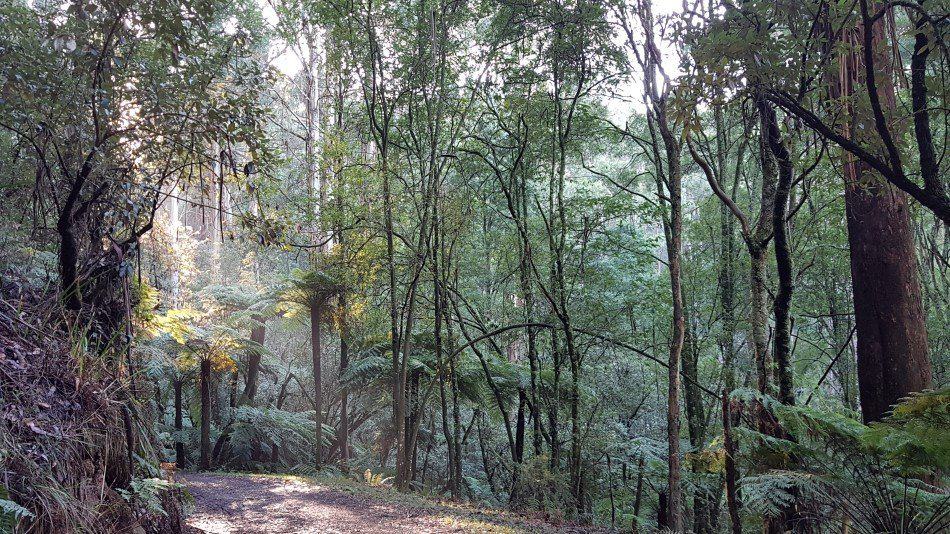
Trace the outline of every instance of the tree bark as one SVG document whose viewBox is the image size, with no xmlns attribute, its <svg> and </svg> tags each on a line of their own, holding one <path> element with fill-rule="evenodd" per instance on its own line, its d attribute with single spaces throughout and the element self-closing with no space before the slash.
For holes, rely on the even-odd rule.
<svg viewBox="0 0 950 534">
<path fill-rule="evenodd" d="M 757 390 L 764 394 L 771 394 L 771 355 L 769 349 L 768 323 L 769 315 L 767 284 L 768 273 L 767 266 L 768 248 L 773 231 L 773 218 L 777 172 L 775 160 L 767 143 L 765 131 L 766 127 L 764 116 L 769 112 L 765 100 L 759 99 L 758 106 L 760 125 L 759 152 L 762 171 L 762 179 L 758 221 L 752 234 L 746 238 L 750 259 L 750 295 L 751 301 L 750 318 L 756 375 Z M 763 418 L 759 416 L 760 423 Z"/>
<path fill-rule="evenodd" d="M 323 437 L 323 418 L 322 413 L 323 409 L 322 394 L 322 355 L 320 325 L 322 318 L 322 310 L 320 305 L 312 305 L 310 309 L 312 358 L 312 366 L 314 383 L 315 433 L 315 466 L 317 470 L 322 469 L 323 457 L 322 441 Z"/>
<path fill-rule="evenodd" d="M 248 404 L 253 404 L 259 385 L 262 354 L 261 350 L 253 349 L 249 354 L 247 374 L 245 387 L 238 402 L 239 405 Z M 263 346 L 265 339 L 266 330 L 265 323 L 259 318 L 255 318 L 258 324 L 253 327 L 251 331 L 251 341 L 259 345 Z"/>
<path fill-rule="evenodd" d="M 200 397 L 201 407 L 200 446 L 199 470 L 206 470 L 210 469 L 211 463 L 211 441 L 210 437 L 211 421 L 211 360 L 206 357 L 201 359 L 200 368 Z"/>
<path fill-rule="evenodd" d="M 645 460 L 643 456 L 641 455 L 638 461 L 638 470 L 636 486 L 634 496 L 633 508 L 632 531 L 637 533 L 639 529 L 639 516 L 642 504 L 642 498 L 644 475 L 644 466 Z"/>
<path fill-rule="evenodd" d="M 179 378 L 175 378 L 173 382 L 174 392 L 174 407 L 175 411 L 174 420 L 174 427 L 177 432 L 183 431 L 183 418 L 182 395 L 183 380 Z M 178 437 L 175 441 L 176 461 L 176 466 L 180 469 L 184 468 L 186 463 L 186 459 L 184 447 L 184 443 Z"/>
<path fill-rule="evenodd" d="M 884 180 L 865 161 L 846 156 L 843 166 L 845 181 L 845 201 L 850 249 L 850 262 L 857 336 L 858 381 L 863 419 L 867 423 L 881 420 L 901 398 L 932 386 L 932 374 L 924 312 L 915 260 L 916 256 L 906 194 Z M 896 101 L 892 80 L 894 68 L 886 44 L 884 20 L 880 20 L 870 28 L 859 22 L 853 32 L 845 32 L 845 39 L 864 40 L 863 50 L 842 56 L 843 75 L 836 90 L 841 96 L 850 97 L 857 94 L 859 85 L 864 85 L 871 99 L 879 102 L 880 112 L 889 117 L 895 113 Z M 866 128 L 874 128 L 874 120 L 862 113 L 852 112 L 852 123 L 844 126 L 843 136 L 849 138 Z M 868 80 L 868 72 L 877 73 L 877 79 Z M 879 2 L 871 2 L 875 11 L 880 8 Z M 869 82 L 876 85 L 877 92 L 870 89 Z M 869 7 L 862 1 L 863 11 Z"/>
<path fill-rule="evenodd" d="M 345 384 L 341 384 L 340 400 L 341 404 L 340 437 L 339 435 L 340 447 L 340 463 L 343 470 L 347 472 L 349 464 L 349 440 L 350 426 L 348 408 L 348 388 Z M 338 297 L 338 308 L 342 316 L 340 331 L 340 377 L 344 376 L 349 366 L 349 344 L 348 339 L 349 335 L 346 317 L 346 297 L 341 293 Z"/>
<path fill-rule="evenodd" d="M 654 21 L 650 2 L 642 2 L 640 15 L 645 32 L 644 62 L 645 94 L 649 106 L 648 119 L 652 139 L 656 170 L 657 193 L 666 211 L 663 217 L 663 223 L 670 283 L 672 311 L 668 363 L 667 425 L 668 467 L 667 492 L 664 496 L 665 512 L 665 524 L 674 532 L 683 532 L 684 528 L 680 449 L 680 367 L 685 338 L 685 317 L 682 284 L 682 190 L 681 145 L 679 139 L 672 129 L 670 120 L 667 114 L 667 88 L 660 88 L 657 76 L 663 73 L 662 61 L 654 34 Z M 656 138 L 656 129 L 662 141 L 662 157 L 660 143 Z"/>
<path fill-rule="evenodd" d="M 792 259 L 786 217 L 794 170 L 790 154 L 781 137 L 775 110 L 768 105 L 763 123 L 767 128 L 766 132 L 769 148 L 776 162 L 778 170 L 778 179 L 773 202 L 773 214 L 772 218 L 775 254 L 779 284 L 773 305 L 774 319 L 775 323 L 773 353 L 776 378 L 779 388 L 778 400 L 787 405 L 793 405 L 795 401 L 790 357 L 791 343 L 791 327 L 790 310 L 794 286 L 792 268 Z"/>
<path fill-rule="evenodd" d="M 698 387 L 699 381 L 698 369 L 699 349 L 696 340 L 696 334 L 688 318 L 682 356 L 682 373 L 684 378 L 683 387 L 690 447 L 694 451 L 702 450 L 705 440 L 705 418 L 700 391 Z M 693 530 L 696 534 L 704 534 L 712 532 L 711 526 L 709 494 L 703 485 L 697 483 L 694 490 L 693 505 L 693 517 L 694 521 Z M 692 467 L 693 473 L 698 473 L 699 466 L 697 462 L 693 462 Z"/>
<path fill-rule="evenodd" d="M 515 464 L 522 464 L 524 457 L 525 429 L 526 424 L 525 417 L 525 411 L 527 396 L 523 388 L 519 388 L 518 392 L 519 398 L 517 413 L 515 439 Z"/>
<path fill-rule="evenodd" d="M 732 416 L 730 408 L 730 398 L 728 392 L 724 392 L 722 398 L 722 417 L 725 458 L 726 496 L 728 510 L 733 534 L 741 534 L 742 528 L 739 512 L 740 504 L 740 496 L 738 482 L 738 476 L 736 464 L 736 450 L 732 435 Z"/>
</svg>

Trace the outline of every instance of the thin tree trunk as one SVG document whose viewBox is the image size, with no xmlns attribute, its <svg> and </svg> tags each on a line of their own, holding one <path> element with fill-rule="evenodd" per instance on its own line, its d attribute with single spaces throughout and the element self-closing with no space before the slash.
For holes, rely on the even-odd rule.
<svg viewBox="0 0 950 534">
<path fill-rule="evenodd" d="M 698 386 L 699 382 L 698 369 L 699 348 L 697 344 L 695 331 L 687 319 L 682 360 L 682 372 L 684 379 L 683 387 L 689 439 L 691 449 L 695 451 L 702 449 L 705 439 L 705 416 Z M 703 485 L 697 483 L 694 490 L 693 505 L 694 532 L 698 534 L 704 534 L 712 531 L 709 513 L 711 506 L 706 489 Z M 698 462 L 692 462 L 692 469 L 693 473 L 699 473 L 699 466 Z"/>
<path fill-rule="evenodd" d="M 312 358 L 312 367 L 314 383 L 315 433 L 315 468 L 318 470 L 322 469 L 323 459 L 323 432 L 322 371 L 322 355 L 320 325 L 322 318 L 322 310 L 320 305 L 312 305 L 310 309 Z"/>
<path fill-rule="evenodd" d="M 790 309 L 794 287 L 792 268 L 792 261 L 786 217 L 794 170 L 790 154 L 781 137 L 775 110 L 769 105 L 763 124 L 767 126 L 766 134 L 770 150 L 775 159 L 778 169 L 778 180 L 773 203 L 773 213 L 772 217 L 775 255 L 779 282 L 778 290 L 773 305 L 775 325 L 774 336 L 774 356 L 776 380 L 779 387 L 779 400 L 788 406 L 795 403 L 790 356 L 791 345 L 790 341 L 791 331 Z"/>
<path fill-rule="evenodd" d="M 259 385 L 260 370 L 262 357 L 262 351 L 255 348 L 249 354 L 247 374 L 245 386 L 244 390 L 238 402 L 239 405 L 248 404 L 253 404 Z M 258 324 L 253 327 L 251 331 L 251 341 L 259 345 L 263 346 L 265 338 L 266 330 L 265 324 L 261 318 L 254 318 Z"/>
<path fill-rule="evenodd" d="M 343 470 L 347 472 L 349 465 L 349 435 L 350 431 L 349 424 L 348 401 L 348 388 L 345 383 L 340 385 L 341 390 L 340 395 L 341 408 L 340 433 L 339 439 L 341 444 L 340 455 L 340 464 Z M 349 346 L 348 339 L 349 335 L 346 314 L 346 298 L 342 292 L 338 297 L 338 307 L 341 313 L 340 342 L 340 376 L 344 377 L 349 365 Z"/>
<path fill-rule="evenodd" d="M 182 394 L 183 380 L 179 378 L 175 378 L 173 382 L 174 392 L 174 407 L 175 411 L 174 426 L 175 430 L 180 433 L 183 429 L 183 417 Z M 179 436 L 175 441 L 176 459 L 176 464 L 179 469 L 186 467 L 186 459 L 184 445 Z"/>
<path fill-rule="evenodd" d="M 726 202 L 720 202 L 720 236 L 722 240 L 720 260 L 719 281 L 719 296 L 721 311 L 722 332 L 719 341 L 723 356 L 723 381 L 727 393 L 731 393 L 735 386 L 735 342 L 737 326 L 735 316 L 735 219 Z M 721 133 L 717 138 L 717 155 L 719 159 L 719 177 L 725 176 L 725 142 Z M 740 146 L 736 166 L 736 171 L 732 194 L 734 199 L 745 144 Z M 725 132 L 721 110 L 717 107 L 714 111 L 717 132 Z"/>
<path fill-rule="evenodd" d="M 205 357 L 201 359 L 200 366 L 200 397 L 201 407 L 200 446 L 199 470 L 206 470 L 210 469 L 211 463 L 211 441 L 210 437 L 211 421 L 211 363 L 210 359 Z"/>
<path fill-rule="evenodd" d="M 486 476 L 486 479 L 493 494 L 497 494 L 497 491 L 495 487 L 494 474 L 493 470 L 490 467 L 489 456 L 486 449 L 481 422 L 481 417 L 477 417 L 476 422 L 476 430 L 481 457 L 483 466 L 483 470 Z"/>
<path fill-rule="evenodd" d="M 547 400 L 549 432 L 551 440 L 550 445 L 551 449 L 550 468 L 553 470 L 560 469 L 560 445 L 558 411 L 559 402 L 558 393 L 560 390 L 561 366 L 562 355 L 560 342 L 556 329 L 551 329 L 552 358 L 553 376 L 551 391 Z"/>
<path fill-rule="evenodd" d="M 641 455 L 638 461 L 638 472 L 633 507 L 632 531 L 636 533 L 639 529 L 639 516 L 642 504 L 642 498 L 644 474 L 644 457 Z"/>
<path fill-rule="evenodd" d="M 537 350 L 537 329 L 529 326 L 526 330 L 527 338 L 527 357 L 529 362 L 530 376 L 530 401 L 531 417 L 533 428 L 532 442 L 534 454 L 539 457 L 542 453 L 542 436 L 538 389 L 539 375 L 540 371 Z M 520 255 L 519 268 L 519 278 L 524 306 L 524 321 L 530 323 L 534 321 L 534 295 L 532 287 L 531 274 L 532 257 L 530 243 L 523 239 L 519 230 Z M 523 221 L 518 224 L 524 224 L 527 219 L 527 179 L 522 172 L 515 189 L 517 202 L 515 209 L 519 210 L 519 215 Z"/>
<path fill-rule="evenodd" d="M 615 528 L 616 522 L 616 509 L 614 493 L 614 485 L 611 464 L 611 458 L 608 453 L 606 456 L 608 475 L 608 487 L 611 510 L 611 528 Z"/>
<path fill-rule="evenodd" d="M 519 401 L 517 411 L 515 439 L 515 464 L 522 464 L 524 457 L 525 427 L 526 425 L 525 416 L 525 409 L 527 401 L 527 397 L 523 387 L 518 389 Z"/>
<path fill-rule="evenodd" d="M 671 240 L 668 247 L 671 284 L 673 299 L 672 336 L 670 348 L 668 375 L 667 434 L 668 441 L 669 467 L 668 479 L 669 497 L 668 515 L 670 527 L 676 532 L 683 532 L 683 526 L 680 453 L 679 440 L 680 425 L 679 402 L 680 378 L 679 370 L 685 331 L 685 325 L 682 302 L 681 273 L 680 255 L 682 232 L 679 177 L 671 181 Z"/>
<path fill-rule="evenodd" d="M 513 504 L 517 504 L 520 498 L 521 478 L 524 455 L 525 429 L 526 424 L 525 419 L 525 407 L 527 400 L 527 396 L 523 387 L 518 388 L 519 401 L 517 410 L 514 453 L 514 463 L 512 473 L 512 488 L 509 497 L 509 502 Z"/>
<path fill-rule="evenodd" d="M 444 320 L 446 325 L 449 357 L 448 363 L 451 375 L 452 410 L 453 430 L 452 438 L 454 454 L 451 467 L 452 473 L 451 479 L 455 485 L 456 494 L 461 497 L 462 463 L 462 450 L 464 442 L 462 435 L 461 410 L 458 395 L 458 377 L 456 365 L 454 334 L 448 306 L 443 306 Z"/>
<path fill-rule="evenodd" d="M 722 398 L 722 417 L 725 458 L 726 496 L 728 511 L 731 523 L 732 534 L 741 534 L 741 519 L 739 515 L 740 499 L 736 461 L 736 451 L 731 429 L 732 421 L 730 406 L 730 398 L 728 392 L 724 392 Z"/>
<path fill-rule="evenodd" d="M 442 429 L 447 448 L 448 484 L 453 498 L 459 498 L 459 485 L 455 477 L 455 442 L 453 441 L 448 420 L 448 402 L 445 385 L 446 377 L 444 370 L 442 334 L 442 323 L 444 315 L 444 298 L 441 285 L 442 281 L 441 265 L 442 251 L 442 240 L 440 220 L 438 191 L 436 193 L 432 208 L 433 214 L 433 243 L 432 248 L 434 321 L 434 346 L 438 372 Z"/>
<path fill-rule="evenodd" d="M 667 425 L 668 458 L 667 501 L 665 524 L 675 532 L 683 532 L 683 502 L 681 482 L 680 435 L 680 368 L 685 336 L 685 319 L 682 284 L 682 189 L 681 146 L 677 135 L 672 131 L 670 121 L 667 115 L 667 95 L 658 83 L 657 76 L 663 72 L 661 61 L 654 34 L 654 20 L 650 2 L 642 2 L 640 15 L 645 31 L 644 62 L 645 79 L 644 90 L 649 107 L 648 124 L 651 132 L 656 168 L 657 191 L 666 209 L 663 220 L 670 280 L 672 312 L 668 368 Z M 660 155 L 661 145 L 654 134 L 658 129 L 662 143 L 663 156 Z"/>
<path fill-rule="evenodd" d="M 779 177 L 778 163 L 770 145 L 770 133 L 775 116 L 770 104 L 760 94 L 757 98 L 757 109 L 759 117 L 759 151 L 762 175 L 759 217 L 754 233 L 747 242 L 751 258 L 750 290 L 752 303 L 751 320 L 758 392 L 774 396 L 772 376 L 773 361 L 769 349 L 768 321 L 769 314 L 767 281 L 768 275 L 768 246 L 773 237 L 775 224 L 774 217 Z M 766 435 L 786 437 L 773 416 L 761 403 L 756 403 L 755 408 L 759 431 Z M 787 512 L 764 518 L 764 530 L 770 534 L 778 534 L 787 531 Z"/>
</svg>

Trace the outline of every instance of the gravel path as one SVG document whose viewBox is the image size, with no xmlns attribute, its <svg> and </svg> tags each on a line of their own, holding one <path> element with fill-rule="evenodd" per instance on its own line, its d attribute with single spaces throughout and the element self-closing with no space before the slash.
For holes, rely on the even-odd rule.
<svg viewBox="0 0 950 534">
<path fill-rule="evenodd" d="M 267 533 L 287 534 L 292 533 L 383 533 L 390 534 L 404 532 L 416 534 L 474 532 L 483 530 L 457 524 L 455 517 L 439 509 L 416 508 L 410 505 L 392 503 L 299 480 L 249 475 L 225 475 L 189 473 L 184 476 L 188 489 L 196 500 L 196 509 L 187 519 L 191 534 L 206 533 L 210 534 Z"/>
</svg>

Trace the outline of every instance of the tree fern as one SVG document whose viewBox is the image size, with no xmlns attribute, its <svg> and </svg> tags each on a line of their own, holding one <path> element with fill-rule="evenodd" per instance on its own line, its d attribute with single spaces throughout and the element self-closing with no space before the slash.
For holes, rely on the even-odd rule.
<svg viewBox="0 0 950 534">
<path fill-rule="evenodd" d="M 34 517 L 34 515 L 31 511 L 19 504 L 11 500 L 7 499 L 8 493 L 5 487 L 0 484 L 0 532 L 13 532 L 17 524 L 22 520 Z"/>
</svg>

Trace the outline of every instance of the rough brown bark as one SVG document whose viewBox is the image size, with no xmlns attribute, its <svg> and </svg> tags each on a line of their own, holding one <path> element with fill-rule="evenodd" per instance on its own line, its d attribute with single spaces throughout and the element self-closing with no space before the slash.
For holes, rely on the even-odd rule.
<svg viewBox="0 0 950 534">
<path fill-rule="evenodd" d="M 915 262 L 915 254 L 905 195 L 889 185 L 878 183 L 867 190 L 858 185 L 847 184 L 845 194 L 849 234 L 857 339 L 858 381 L 864 422 L 878 421 L 904 396 L 931 387 L 932 381 L 926 329 Z M 864 165 L 847 164 L 845 168 L 849 180 L 853 180 Z"/>
<path fill-rule="evenodd" d="M 865 162 L 846 157 L 843 167 L 845 179 L 845 197 L 857 339 L 858 378 L 863 420 L 868 423 L 882 419 L 895 403 L 908 394 L 932 387 L 932 377 L 925 320 L 915 259 L 915 251 L 906 195 L 876 174 Z M 844 74 L 838 88 L 839 94 L 850 97 L 864 90 L 877 99 L 884 116 L 892 116 L 897 105 L 892 81 L 893 65 L 886 47 L 884 20 L 880 20 L 867 31 L 860 22 L 854 32 L 844 37 L 870 44 L 873 50 L 848 54 L 842 57 Z M 853 132 L 874 127 L 872 118 L 854 112 L 852 123 L 844 126 L 844 135 L 850 138 Z M 867 71 L 877 72 L 876 93 L 868 87 Z M 873 2 L 872 9 L 879 8 L 878 2 Z M 866 63 L 869 55 L 874 65 Z"/>
</svg>

